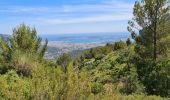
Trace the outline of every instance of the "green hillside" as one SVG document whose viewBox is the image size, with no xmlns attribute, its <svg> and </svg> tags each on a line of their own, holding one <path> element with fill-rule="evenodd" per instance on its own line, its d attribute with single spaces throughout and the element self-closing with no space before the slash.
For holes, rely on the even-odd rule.
<svg viewBox="0 0 170 100">
<path fill-rule="evenodd" d="M 36 29 L 23 24 L 13 29 L 13 33 L 7 42 L 4 38 L 0 39 L 0 100 L 170 100 L 170 28 L 170 21 L 169 16 L 170 8 L 167 0 L 137 0 L 134 6 L 133 19 L 128 22 L 128 31 L 131 33 L 132 39 L 128 38 L 126 42 L 118 41 L 112 44 L 108 43 L 104 46 L 89 49 L 84 51 L 76 52 L 78 56 L 73 56 L 73 54 L 63 54 L 55 60 L 48 60 L 44 58 L 44 56 L 48 48 L 48 39 L 42 45 L 42 38 L 37 35 Z"/>
</svg>

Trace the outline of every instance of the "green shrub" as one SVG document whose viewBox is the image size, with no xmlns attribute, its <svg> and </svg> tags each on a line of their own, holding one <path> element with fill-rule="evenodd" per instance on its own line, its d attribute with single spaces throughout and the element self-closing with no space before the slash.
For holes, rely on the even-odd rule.
<svg viewBox="0 0 170 100">
<path fill-rule="evenodd" d="M 29 99 L 31 95 L 31 91 L 29 82 L 28 81 L 28 80 L 23 79 L 17 75 L 15 71 L 9 71 L 8 73 L 4 75 L 0 75 L 0 98 L 2 98 L 6 100 L 6 99 L 9 100 L 20 100 Z"/>
<path fill-rule="evenodd" d="M 126 41 L 126 43 L 128 46 L 132 44 L 131 39 L 129 37 Z"/>
<path fill-rule="evenodd" d="M 101 93 L 103 90 L 103 85 L 99 83 L 92 83 L 91 88 L 92 93 L 95 94 Z"/>
<path fill-rule="evenodd" d="M 63 70 L 66 72 L 67 72 L 67 68 L 72 59 L 70 54 L 67 54 L 65 53 L 61 55 L 57 60 L 57 64 L 61 66 L 62 66 Z"/>
<path fill-rule="evenodd" d="M 126 47 L 127 46 L 126 43 L 122 42 L 124 41 L 118 41 L 120 42 L 116 42 L 114 45 L 114 50 L 118 50 Z"/>
</svg>

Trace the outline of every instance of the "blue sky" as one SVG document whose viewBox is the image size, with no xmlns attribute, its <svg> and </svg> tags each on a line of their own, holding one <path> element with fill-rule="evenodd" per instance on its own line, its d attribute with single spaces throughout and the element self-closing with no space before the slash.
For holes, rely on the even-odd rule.
<svg viewBox="0 0 170 100">
<path fill-rule="evenodd" d="M 0 33 L 7 34 L 12 34 L 12 29 L 22 23 L 24 23 L 31 26 L 36 28 L 39 34 L 51 34 L 72 33 L 86 33 L 107 32 L 127 32 L 126 28 L 128 20 L 132 18 L 132 13 L 133 7 L 135 0 L 0 0 Z"/>
</svg>

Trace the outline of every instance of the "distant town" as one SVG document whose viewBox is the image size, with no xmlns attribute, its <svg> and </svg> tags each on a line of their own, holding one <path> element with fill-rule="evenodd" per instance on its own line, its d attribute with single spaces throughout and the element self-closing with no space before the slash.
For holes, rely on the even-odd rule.
<svg viewBox="0 0 170 100">
<path fill-rule="evenodd" d="M 73 55 L 79 52 L 82 52 L 84 50 L 100 46 L 103 46 L 107 43 L 66 43 L 60 42 L 50 41 L 48 44 L 48 49 L 46 53 L 45 54 L 45 58 L 48 59 L 52 60 L 58 58 L 61 54 L 66 53 L 73 53 Z"/>
</svg>

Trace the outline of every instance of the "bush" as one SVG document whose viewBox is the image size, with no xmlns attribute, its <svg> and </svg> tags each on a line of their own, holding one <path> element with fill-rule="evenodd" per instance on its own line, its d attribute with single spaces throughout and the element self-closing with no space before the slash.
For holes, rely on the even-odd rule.
<svg viewBox="0 0 170 100">
<path fill-rule="evenodd" d="M 31 61 L 29 62 L 30 64 L 28 64 L 28 62 L 26 60 L 32 59 L 29 55 L 31 54 L 35 56 L 32 56 L 32 57 L 36 56 L 39 63 L 45 59 L 43 59 L 45 52 L 47 49 L 48 40 L 45 41 L 45 45 L 42 45 L 41 42 L 42 39 L 41 38 L 37 36 L 37 33 L 35 28 L 29 28 L 31 27 L 24 25 L 26 24 L 21 24 L 18 28 L 14 28 L 13 33 L 13 37 L 9 39 L 11 40 L 7 42 L 2 39 L 0 39 L 0 51 L 1 49 L 0 56 L 0 63 L 1 67 L 0 70 L 1 74 L 5 74 L 7 72 L 12 69 L 17 69 L 18 73 L 25 74 L 27 77 L 31 72 L 31 68 L 29 65 L 31 64 Z M 25 57 L 23 57 L 23 54 L 25 54 Z M 33 62 L 35 61 L 33 60 L 32 60 Z M 21 60 L 23 61 L 20 61 Z"/>
<path fill-rule="evenodd" d="M 128 46 L 132 44 L 131 39 L 129 37 L 126 42 L 126 43 Z"/>
<path fill-rule="evenodd" d="M 120 42 L 116 42 L 114 45 L 114 50 L 117 50 L 122 49 L 126 47 L 126 43 L 122 42 L 124 41 L 118 41 Z"/>
<path fill-rule="evenodd" d="M 148 72 L 148 76 L 145 76 L 145 82 L 146 88 L 148 93 L 152 95 L 154 94 L 155 95 L 159 95 L 165 97 L 170 97 L 170 84 L 169 86 L 170 80 L 170 62 L 168 61 L 160 61 L 162 62 L 157 62 L 155 66 L 152 67 L 154 68 L 149 74 Z M 148 84 L 147 81 L 150 80 L 150 81 Z"/>
<path fill-rule="evenodd" d="M 13 66 L 13 69 L 17 71 L 15 72 L 19 73 L 17 74 L 20 75 L 28 77 L 31 76 L 33 71 L 38 69 L 36 68 L 40 66 L 37 65 L 39 64 L 38 57 L 35 57 L 37 56 L 30 53 L 26 53 L 19 50 L 18 50 L 13 53 L 11 62 Z"/>
<path fill-rule="evenodd" d="M 29 99 L 31 95 L 31 91 L 29 82 L 28 81 L 21 78 L 17 75 L 15 71 L 9 71 L 8 73 L 4 75 L 0 75 L 0 98 L 3 98 L 4 100 L 8 99 L 6 100 L 20 100 Z"/>
<path fill-rule="evenodd" d="M 102 92 L 103 90 L 103 85 L 99 83 L 92 83 L 91 87 L 91 91 L 93 94 L 97 94 Z"/>
<path fill-rule="evenodd" d="M 63 67 L 61 68 L 63 68 L 65 72 L 67 72 L 67 68 L 72 59 L 70 54 L 67 54 L 65 53 L 61 55 L 57 60 L 57 64 L 61 66 Z"/>
</svg>

